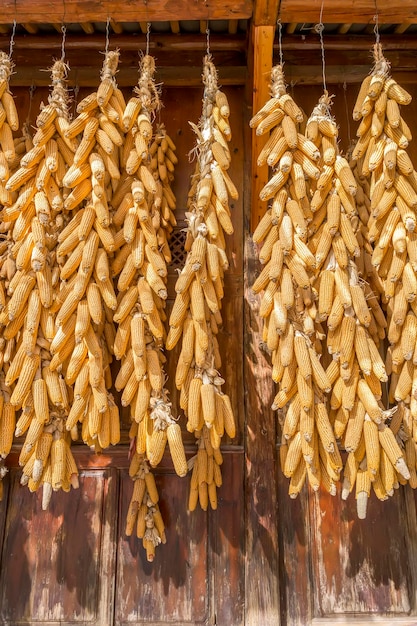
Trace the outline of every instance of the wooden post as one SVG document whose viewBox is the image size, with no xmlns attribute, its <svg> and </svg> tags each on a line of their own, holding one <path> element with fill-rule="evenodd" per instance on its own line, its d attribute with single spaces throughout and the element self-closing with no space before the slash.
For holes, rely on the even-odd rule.
<svg viewBox="0 0 417 626">
<path fill-rule="evenodd" d="M 247 163 L 244 185 L 244 197 L 248 198 L 245 207 L 244 287 L 245 291 L 244 371 L 245 389 L 245 514 L 246 534 L 245 567 L 245 626 L 279 626 L 280 622 L 277 490 L 276 416 L 270 409 L 273 400 L 274 392 L 269 362 L 260 348 L 262 321 L 259 317 L 259 299 L 251 290 L 257 271 L 257 252 L 250 235 L 250 226 L 257 203 L 250 202 L 251 192 L 258 194 L 261 181 L 254 177 L 254 166 L 252 161 L 252 167 Z M 254 78 L 254 89 L 249 77 L 247 89 L 247 123 L 252 115 L 251 103 L 257 103 L 268 96 L 267 88 L 272 57 L 273 26 L 254 26 L 252 40 L 254 45 L 249 56 L 249 76 Z M 250 156 L 251 132 L 247 124 L 245 138 L 246 147 L 245 153 Z M 252 160 L 258 148 L 252 144 Z"/>
<path fill-rule="evenodd" d="M 252 30 L 253 62 L 253 74 L 250 71 L 249 75 L 253 75 L 253 94 L 252 105 L 253 114 L 257 112 L 269 98 L 269 82 L 272 65 L 273 55 L 273 44 L 274 40 L 275 26 L 267 25 L 253 26 Z M 257 165 L 257 158 L 267 138 L 266 136 L 257 136 L 254 129 L 252 132 L 252 162 L 251 171 L 252 193 L 251 228 L 253 232 L 266 209 L 266 203 L 259 200 L 259 192 L 266 183 L 268 179 L 268 166 L 266 165 L 260 168 Z"/>
</svg>

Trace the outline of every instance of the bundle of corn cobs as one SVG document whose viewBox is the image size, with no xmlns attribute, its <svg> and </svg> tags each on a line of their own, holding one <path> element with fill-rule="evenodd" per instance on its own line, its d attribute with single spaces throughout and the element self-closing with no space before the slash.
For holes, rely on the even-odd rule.
<svg viewBox="0 0 417 626">
<path fill-rule="evenodd" d="M 9 86 L 11 59 L 0 53 L 0 199 L 1 203 L 0 342 L 0 489 L 6 470 L 4 463 L 15 437 L 26 435 L 19 459 L 23 472 L 21 481 L 33 491 L 43 486 L 43 507 L 47 508 L 53 491 L 78 486 L 78 472 L 71 450 L 71 442 L 80 438 L 97 453 L 120 440 L 119 409 L 112 393 L 113 385 L 131 414 L 130 475 L 135 483 L 126 521 L 126 535 L 134 531 L 143 541 L 148 560 L 153 560 L 156 546 L 166 540 L 153 470 L 160 462 L 168 443 L 176 473 L 182 477 L 193 467 L 190 510 L 196 506 L 198 497 L 203 508 L 217 505 L 216 487 L 222 484 L 220 442 L 224 432 L 233 437 L 236 430 L 229 397 L 223 393 L 217 332 L 222 320 L 223 274 L 228 265 L 224 232 L 233 233 L 228 198 L 237 198 L 237 191 L 227 172 L 230 164 L 229 106 L 225 94 L 218 89 L 216 69 L 208 58 L 204 66 L 204 111 L 197 131 L 197 167 L 189 197 L 188 261 L 176 284 L 177 298 L 172 312 L 168 337 L 165 329 L 168 267 L 171 260 L 169 241 L 175 222 L 176 201 L 171 185 L 177 160 L 175 146 L 162 124 L 154 123 L 160 107 L 159 92 L 154 79 L 155 60 L 147 54 L 141 59 L 138 84 L 127 104 L 116 82 L 119 52 L 106 52 L 99 87 L 77 104 L 77 116 L 70 120 L 66 79 L 68 69 L 63 60 L 53 63 L 52 88 L 46 105 L 41 104 L 33 139 L 26 130 L 20 138 L 12 139 L 20 124 Z M 187 465 L 178 417 L 173 416 L 166 381 L 164 348 L 172 349 L 184 331 L 183 344 L 175 381 L 181 392 L 181 406 L 188 416 L 187 428 L 197 436 L 198 452 Z M 121 362 L 114 381 L 111 366 L 113 359 Z"/>
<path fill-rule="evenodd" d="M 217 489 L 222 483 L 220 466 L 222 462 L 220 447 L 221 439 L 225 432 L 232 439 L 235 435 L 235 423 L 229 396 L 222 391 L 223 379 L 220 375 L 221 359 L 216 335 L 222 320 L 220 309 L 223 296 L 223 275 L 228 266 L 224 233 L 229 234 L 233 232 L 228 198 L 237 199 L 237 191 L 227 171 L 231 161 L 228 143 L 231 138 L 229 119 L 230 110 L 226 96 L 218 87 L 216 69 L 210 57 L 206 55 L 203 66 L 203 78 L 204 90 L 202 115 L 198 126 L 191 124 L 197 136 L 196 153 L 196 165 L 188 197 L 188 227 L 185 247 L 187 254 L 185 265 L 178 278 L 175 288 L 177 294 L 169 320 L 170 327 L 167 340 L 167 348 L 172 350 L 182 336 L 182 346 L 176 369 L 176 386 L 181 391 L 180 404 L 187 417 L 187 430 L 196 436 L 198 449 L 197 453 L 190 461 L 192 472 L 188 509 L 193 510 L 199 502 L 202 509 L 206 511 L 209 501 L 212 508 L 217 508 Z"/>
<path fill-rule="evenodd" d="M 337 482 L 343 477 L 343 499 L 355 488 L 359 518 L 365 517 L 371 486 L 379 499 L 386 499 L 401 482 L 417 486 L 414 414 L 417 406 L 417 391 L 414 360 L 417 333 L 416 312 L 413 308 L 417 286 L 413 253 L 417 200 L 417 176 L 405 150 L 412 135 L 400 115 L 399 104 L 409 104 L 410 96 L 389 76 L 389 65 L 377 45 L 373 73 L 364 80 L 354 111 L 354 119 L 362 119 L 350 162 L 339 154 L 337 143 L 338 129 L 330 113 L 331 99 L 325 92 L 302 131 L 303 114 L 285 90 L 281 66 L 274 67 L 271 74 L 271 98 L 250 121 L 257 134 L 271 133 L 258 158 L 258 165 L 269 164 L 273 175 L 260 193 L 260 200 L 272 200 L 253 235 L 255 243 L 263 242 L 259 259 L 264 266 L 253 286 L 255 293 L 263 292 L 259 314 L 264 318 L 263 341 L 272 358 L 272 376 L 279 388 L 272 408 L 277 409 L 282 429 L 280 452 L 282 469 L 290 481 L 289 494 L 296 498 L 307 475 L 313 490 L 322 486 L 335 496 Z M 386 368 L 380 352 L 386 329 L 390 344 Z M 391 374 L 389 398 L 384 395 L 384 385 Z M 338 447 L 349 452 L 343 466 Z"/>
</svg>

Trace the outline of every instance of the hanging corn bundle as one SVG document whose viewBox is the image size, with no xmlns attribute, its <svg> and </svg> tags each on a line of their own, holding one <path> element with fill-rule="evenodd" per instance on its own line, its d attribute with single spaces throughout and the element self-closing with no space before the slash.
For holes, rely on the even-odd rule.
<svg viewBox="0 0 417 626">
<path fill-rule="evenodd" d="M 175 146 L 162 127 L 158 128 L 154 137 L 152 122 L 160 106 L 159 95 L 154 79 L 155 65 L 153 57 L 145 55 L 141 61 L 139 82 L 133 97 L 128 101 L 123 117 L 123 128 L 128 134 L 127 142 L 130 147 L 123 160 L 127 181 L 131 177 L 130 189 L 126 194 L 113 219 L 115 226 L 120 228 L 125 242 L 112 265 L 112 275 L 118 278 L 119 299 L 113 319 L 119 324 L 114 343 L 115 357 L 121 360 L 121 367 L 115 382 L 116 389 L 122 393 L 121 400 L 123 406 L 130 406 L 132 425 L 130 431 L 133 452 L 129 473 L 135 483 L 127 517 L 126 534 L 131 535 L 135 527 L 138 539 L 142 537 L 148 560 L 153 561 L 156 545 L 166 542 L 163 523 L 158 504 L 158 494 L 151 468 L 159 464 L 168 441 L 175 469 L 180 476 L 186 475 L 187 467 L 179 424 L 173 418 L 168 393 L 165 387 L 164 356 L 162 351 L 166 336 L 164 327 L 165 315 L 167 264 L 170 260 L 168 237 L 176 222 L 172 211 L 175 207 L 175 200 L 170 185 L 173 175 L 167 176 L 167 162 L 172 171 L 175 161 Z"/>
<path fill-rule="evenodd" d="M 118 305 L 111 274 L 110 264 L 115 252 L 123 243 L 122 237 L 117 238 L 112 223 L 112 207 L 110 202 L 120 177 L 118 151 L 123 142 L 121 127 L 125 101 L 115 81 L 119 57 L 119 52 L 110 51 L 105 55 L 99 88 L 80 102 L 77 107 L 78 115 L 66 129 L 64 135 L 67 142 L 76 142 L 75 154 L 67 154 L 68 169 L 62 181 L 68 191 L 64 204 L 65 211 L 71 211 L 72 217 L 59 235 L 57 253 L 62 287 L 56 302 L 56 324 L 59 330 L 53 342 L 53 348 L 60 361 L 65 361 L 65 382 L 73 388 L 74 398 L 66 423 L 67 431 L 76 431 L 78 422 L 82 423 L 82 440 L 98 452 L 120 440 L 119 411 L 111 393 L 112 379 L 110 370 L 115 334 L 113 315 Z M 75 139 L 82 133 L 81 140 Z"/>
<path fill-rule="evenodd" d="M 398 403 L 398 413 L 394 417 L 389 428 L 383 428 L 379 435 L 384 451 L 383 459 L 388 457 L 395 470 L 390 470 L 385 487 L 386 493 L 392 493 L 394 487 L 408 479 L 413 488 L 417 486 L 415 441 L 417 437 L 417 429 L 414 425 L 417 418 L 417 359 L 414 355 L 417 332 L 417 310 L 414 305 L 417 292 L 416 270 L 417 266 L 416 243 L 417 174 L 406 150 L 411 139 L 411 133 L 400 111 L 400 105 L 410 104 L 411 97 L 390 75 L 389 62 L 384 58 L 380 44 L 374 46 L 374 67 L 371 74 L 364 79 L 353 112 L 354 119 L 360 122 L 357 134 L 359 138 L 352 155 L 362 176 L 370 180 L 370 214 L 368 224 L 369 240 L 373 245 L 372 265 L 376 272 L 381 294 L 387 310 L 388 337 L 387 370 L 390 377 L 389 403 Z"/>
<path fill-rule="evenodd" d="M 325 93 L 306 125 L 306 134 L 321 150 L 322 170 L 310 207 L 318 214 L 322 214 L 320 227 L 311 241 L 311 248 L 316 258 L 318 306 L 318 321 L 327 323 L 326 342 L 332 361 L 326 370 L 333 388 L 330 398 L 330 417 L 336 439 L 342 439 L 342 445 L 350 453 L 346 464 L 342 498 L 346 498 L 356 484 L 357 509 L 359 518 L 366 516 L 366 506 L 372 484 L 378 497 L 384 492 L 379 473 L 381 450 L 377 428 L 391 415 L 378 400 L 382 398 L 382 384 L 388 380 L 383 361 L 378 350 L 380 339 L 384 339 L 384 327 L 379 327 L 372 308 L 368 308 L 364 283 L 356 261 L 361 258 L 361 249 L 358 237 L 362 237 L 361 224 L 356 208 L 357 183 L 347 160 L 339 154 L 337 146 L 338 131 L 335 122 L 330 113 L 330 99 Z"/>
<path fill-rule="evenodd" d="M 5 186 L 10 176 L 14 172 L 25 149 L 25 138 L 13 139 L 13 133 L 19 129 L 19 120 L 14 100 L 9 88 L 9 82 L 13 67 L 10 57 L 1 50 L 0 55 L 0 204 L 3 209 L 7 208 L 15 201 L 17 194 L 7 190 Z M 3 485 L 2 480 L 7 472 L 4 462 L 11 448 L 15 422 L 14 411 L 10 404 L 11 389 L 5 384 L 3 372 L 0 381 L 0 501 L 3 494 Z M 4 308 L 6 303 L 8 282 L 12 277 L 15 270 L 15 263 L 11 253 L 13 242 L 10 235 L 9 223 L 3 210 L 1 214 L 0 235 L 0 313 Z M 8 360 L 10 356 L 6 349 L 6 340 L 1 336 L 0 341 L 0 366 L 3 366 L 5 354 Z"/>
<path fill-rule="evenodd" d="M 9 84 L 11 73 L 12 75 L 13 64 L 10 58 L 5 52 L 1 51 L 0 54 L 0 205 L 11 206 L 13 199 L 12 192 L 6 188 L 6 184 L 11 174 L 17 168 L 19 159 L 22 155 L 25 148 L 24 137 L 13 139 L 13 133 L 19 130 L 19 119 L 13 96 L 10 91 Z"/>
<path fill-rule="evenodd" d="M 221 362 L 217 338 L 218 328 L 222 321 L 220 310 L 223 293 L 223 275 L 228 266 L 224 234 L 232 234 L 233 228 L 230 217 L 229 198 L 237 199 L 237 191 L 227 171 L 231 161 L 228 143 L 232 137 L 229 122 L 229 108 L 226 96 L 218 87 L 216 69 L 209 56 L 205 56 L 203 67 L 203 78 L 204 90 L 202 116 L 198 125 L 190 124 L 197 136 L 196 152 L 197 158 L 196 167 L 188 197 L 188 225 L 186 243 L 187 259 L 176 283 L 176 296 L 169 322 L 170 326 L 166 347 L 171 350 L 182 336 L 182 345 L 176 369 L 176 385 L 180 392 L 180 405 L 187 417 L 187 430 L 197 437 L 198 453 L 189 461 L 192 468 L 191 486 L 188 505 L 190 510 L 194 510 L 199 500 L 201 508 L 206 510 L 209 502 L 213 509 L 217 507 L 217 488 L 221 483 L 221 470 L 222 456 L 220 450 L 221 438 L 225 432 L 232 439 L 235 435 L 235 423 L 229 396 L 222 392 L 223 380 L 219 373 Z"/>
<path fill-rule="evenodd" d="M 52 68 L 52 92 L 37 118 L 37 129 L 33 139 L 33 147 L 22 157 L 19 168 L 6 182 L 6 190 L 18 193 L 15 202 L 4 209 L 3 214 L 7 213 L 13 245 L 11 251 L 15 264 L 15 270 L 7 284 L 7 298 L 6 305 L 0 315 L 5 343 L 4 365 L 5 385 L 13 387 L 7 407 L 10 414 L 9 427 L 13 433 L 14 412 L 22 409 L 15 430 L 16 437 L 27 434 L 18 460 L 23 469 L 22 481 L 32 491 L 43 485 L 43 508 L 47 507 L 53 490 L 78 487 L 77 469 L 70 449 L 70 436 L 64 430 L 71 397 L 62 373 L 63 361 L 58 353 L 54 353 L 55 329 L 54 299 L 57 293 L 59 277 L 59 268 L 56 261 L 57 236 L 64 222 L 63 213 L 62 181 L 66 168 L 63 151 L 73 153 L 74 146 L 61 139 L 69 123 L 68 118 L 66 79 L 67 69 L 63 61 L 56 61 Z"/>
<path fill-rule="evenodd" d="M 254 243 L 263 242 L 259 258 L 264 267 L 253 286 L 254 293 L 263 292 L 260 307 L 260 316 L 264 319 L 263 340 L 272 357 L 272 378 L 279 386 L 272 408 L 278 410 L 282 429 L 282 440 L 280 450 L 281 466 L 285 475 L 290 478 L 289 495 L 295 499 L 304 484 L 306 475 L 313 489 L 317 490 L 322 482 L 333 495 L 342 464 L 327 412 L 326 395 L 331 390 L 331 382 L 321 363 L 323 330 L 316 320 L 318 314 L 314 300 L 313 284 L 317 260 L 309 245 L 320 225 L 321 215 L 315 206 L 315 214 L 310 207 L 307 180 L 317 181 L 320 175 L 319 163 L 320 153 L 316 145 L 297 130 L 304 116 L 290 95 L 286 93 L 282 67 L 278 64 L 271 71 L 270 99 L 252 119 L 250 123 L 259 136 L 270 131 L 270 135 L 258 158 L 258 166 L 268 164 L 272 169 L 272 176 L 260 193 L 261 200 L 271 200 L 271 204 L 253 234 Z"/>
</svg>

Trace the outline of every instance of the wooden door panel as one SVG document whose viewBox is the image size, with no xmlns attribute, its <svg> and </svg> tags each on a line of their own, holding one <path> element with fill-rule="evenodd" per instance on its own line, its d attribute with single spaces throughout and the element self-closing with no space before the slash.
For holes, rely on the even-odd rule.
<svg viewBox="0 0 417 626">
<path fill-rule="evenodd" d="M 203 623 L 206 618 L 208 609 L 208 601 L 205 594 L 205 581 L 208 575 L 207 548 L 207 514 L 198 509 L 192 514 L 187 513 L 186 508 L 188 481 L 179 479 L 174 473 L 156 474 L 156 482 L 161 499 L 160 506 L 166 527 L 167 545 L 157 547 L 154 563 L 148 563 L 142 543 L 136 536 L 126 537 L 124 531 L 124 524 L 132 490 L 133 483 L 126 472 L 122 472 L 120 494 L 121 509 L 120 514 L 120 530 L 117 554 L 116 606 L 115 611 L 117 625 L 163 622 L 190 623 Z"/>
<path fill-rule="evenodd" d="M 75 624 L 85 624 L 105 626 L 112 624 L 113 592 L 111 574 L 114 558 L 112 535 L 115 530 L 116 487 L 115 470 L 102 470 L 84 471 L 80 472 L 80 488 L 69 493 L 53 492 L 49 509 L 43 512 L 41 491 L 33 494 L 19 485 L 19 474 L 16 470 L 12 472 L 2 553 L 2 564 L 0 578 L 0 619 L 2 624 Z"/>
<path fill-rule="evenodd" d="M 296 499 L 291 499 L 288 495 L 288 481 L 278 469 L 278 501 L 279 531 L 278 535 L 279 545 L 280 564 L 279 577 L 281 620 L 282 626 L 305 626 L 310 623 L 312 616 L 312 590 L 309 580 L 309 571 L 311 563 L 311 547 L 308 517 L 308 495 L 305 488 Z"/>
<path fill-rule="evenodd" d="M 148 563 L 140 541 L 134 536 L 126 537 L 124 533 L 124 522 L 132 489 L 132 483 L 126 471 L 121 471 L 120 504 L 120 528 L 117 552 L 117 568 L 115 610 L 115 625 L 122 626 L 173 624 L 215 624 L 233 626 L 243 625 L 243 539 L 244 535 L 243 514 L 243 503 L 238 495 L 243 492 L 243 453 L 226 452 L 224 456 L 223 473 L 224 482 L 218 493 L 219 498 L 217 511 L 204 512 L 198 508 L 192 514 L 187 511 L 189 479 L 181 479 L 168 470 L 160 470 L 155 476 L 161 500 L 160 505 L 166 526 L 167 544 L 157 548 L 154 562 Z"/>
<path fill-rule="evenodd" d="M 310 496 L 310 509 L 312 528 L 312 553 L 315 595 L 315 616 L 329 616 L 340 613 L 375 614 L 406 614 L 410 611 L 408 554 L 407 550 L 404 502 L 398 490 L 388 502 L 381 502 L 373 495 L 369 500 L 366 520 L 358 520 L 356 512 L 356 501 L 352 494 L 345 503 L 339 498 L 323 493 L 319 496 L 315 494 Z"/>
<path fill-rule="evenodd" d="M 211 574 L 209 582 L 212 623 L 221 626 L 241 626 L 244 622 L 244 608 L 245 604 L 244 589 L 244 567 L 245 541 L 243 452 L 232 451 L 223 454 L 224 461 L 222 466 L 223 484 L 218 491 L 218 509 L 209 513 L 209 552 L 211 563 Z"/>
<path fill-rule="evenodd" d="M 345 503 L 338 494 L 336 498 L 324 493 L 317 494 L 306 488 L 295 501 L 287 496 L 288 482 L 279 472 L 280 580 L 281 626 L 331 626 L 369 626 L 373 624 L 411 626 L 417 626 L 415 583 L 416 518 L 414 493 L 401 487 L 388 502 L 380 502 L 372 495 L 369 502 L 366 520 L 357 519 L 355 498 L 351 495 Z"/>
</svg>

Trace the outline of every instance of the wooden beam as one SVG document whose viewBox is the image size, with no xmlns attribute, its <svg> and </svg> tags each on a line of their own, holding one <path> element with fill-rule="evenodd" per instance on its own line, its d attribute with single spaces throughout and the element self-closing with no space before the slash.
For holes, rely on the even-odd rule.
<svg viewBox="0 0 417 626">
<path fill-rule="evenodd" d="M 238 27 L 238 20 L 229 20 L 228 25 L 228 33 L 232 35 L 234 35 L 237 33 Z"/>
<path fill-rule="evenodd" d="M 38 26 L 33 24 L 29 22 L 25 23 L 22 23 L 23 28 L 30 34 L 37 34 L 38 32 Z"/>
<path fill-rule="evenodd" d="M 2 0 L 0 8 L 0 23 L 10 24 L 15 18 L 18 23 L 61 23 L 65 17 L 65 23 L 96 22 L 106 22 L 109 15 L 117 22 L 164 21 L 193 20 L 208 19 L 208 4 L 204 2 L 189 2 L 185 0 L 154 0 L 150 2 L 120 2 L 120 0 L 67 0 L 63 2 L 51 2 L 51 0 L 27 0 L 16 2 L 16 0 Z M 249 19 L 252 15 L 252 0 L 210 0 L 209 7 L 209 18 L 215 20 L 226 19 Z"/>
<path fill-rule="evenodd" d="M 170 24 L 171 32 L 175 34 L 181 33 L 180 32 L 180 28 L 179 21 L 171 21 Z"/>
<path fill-rule="evenodd" d="M 324 4 L 323 19 L 324 23 L 354 23 L 358 24 L 373 23 L 375 12 L 375 0 L 325 0 Z M 306 0 L 281 0 L 280 9 L 280 17 L 282 22 L 315 23 L 319 21 L 321 5 L 320 0 L 306 2 Z M 377 2 L 379 23 L 400 23 L 404 22 L 417 23 L 417 6 L 415 0 L 401 0 L 401 2 Z"/>
<path fill-rule="evenodd" d="M 152 33 L 150 44 L 158 53 L 163 52 L 175 53 L 181 50 L 200 52 L 206 49 L 206 40 L 199 34 L 181 34 L 181 37 L 173 38 L 170 34 L 158 33 Z M 369 62 L 369 53 L 375 41 L 375 35 L 363 35 L 349 34 L 343 36 L 326 35 L 325 44 L 326 52 L 341 51 L 349 52 L 353 55 L 359 52 L 364 55 L 364 62 Z M 30 51 L 49 51 L 54 54 L 61 49 L 62 38 L 60 34 L 47 35 L 29 37 L 17 35 L 14 41 L 14 51 L 21 51 L 24 55 Z M 320 41 L 316 34 L 315 33 L 290 35 L 287 31 L 283 38 L 282 47 L 284 52 L 290 51 L 295 54 L 306 54 L 305 64 L 311 66 L 312 62 L 307 53 L 320 50 Z M 241 52 L 246 55 L 247 48 L 246 35 L 238 33 L 233 37 L 210 33 L 210 46 L 213 51 L 220 52 Z M 417 39 L 415 35 L 407 34 L 401 37 L 384 34 L 382 41 L 384 52 L 388 55 L 395 52 L 403 57 L 409 51 L 417 52 Z M 81 51 L 103 51 L 103 34 L 95 34 L 89 37 L 81 35 L 67 37 L 66 50 Z M 138 41 L 138 37 L 127 34 L 111 36 L 111 46 L 120 48 L 121 53 L 132 51 L 136 51 L 146 44 L 143 40 Z M 7 50 L 10 44 L 7 34 L 0 37 L 0 49 Z M 274 44 L 275 53 L 279 49 L 277 40 Z"/>
<path fill-rule="evenodd" d="M 346 34 L 349 30 L 352 25 L 351 23 L 345 23 L 347 24 L 342 24 L 338 29 L 338 34 Z"/>
<path fill-rule="evenodd" d="M 252 167 L 245 167 L 246 175 L 244 181 L 245 212 L 244 287 L 245 291 L 244 304 L 244 346 L 245 414 L 246 418 L 245 447 L 246 470 L 245 475 L 246 544 L 245 549 L 245 626 L 277 626 L 281 623 L 280 616 L 278 526 L 277 480 L 276 417 L 270 408 L 274 393 L 269 365 L 260 347 L 262 336 L 262 321 L 259 316 L 260 298 L 254 295 L 252 286 L 259 269 L 257 250 L 250 235 L 253 230 L 251 223 L 254 204 L 250 202 L 251 189 L 258 179 L 254 177 L 253 161 L 258 155 L 252 150 Z M 252 26 L 249 54 L 249 75 L 247 91 L 248 108 L 245 129 L 245 144 L 250 155 L 251 133 L 248 123 L 254 109 L 249 103 L 256 107 L 268 97 L 268 84 L 272 60 L 272 47 L 274 35 L 274 26 Z"/>
<path fill-rule="evenodd" d="M 110 18 L 110 24 L 112 28 L 114 33 L 119 34 L 123 33 L 123 29 L 122 25 L 114 20 L 115 19 Z"/>
<path fill-rule="evenodd" d="M 90 22 L 86 22 L 84 21 L 79 23 L 83 31 L 87 34 L 92 34 L 95 32 L 93 24 Z"/>
<path fill-rule="evenodd" d="M 294 33 L 297 27 L 297 22 L 293 22 L 288 24 L 287 25 L 286 30 L 286 34 L 290 34 L 289 35 Z"/>
<path fill-rule="evenodd" d="M 152 33 L 150 47 L 160 52 L 165 51 L 171 54 L 182 50 L 200 52 L 205 50 L 207 45 L 206 40 L 199 34 L 183 34 L 178 38 L 173 38 L 170 34 Z M 24 36 L 15 36 L 14 50 L 24 53 L 31 51 L 41 51 L 49 50 L 52 54 L 61 49 L 62 37 L 54 34 L 46 36 L 34 36 L 29 38 Z M 227 35 L 219 35 L 214 33 L 210 35 L 210 48 L 214 51 L 219 52 L 223 51 L 227 52 L 240 51 L 246 55 L 247 44 L 245 34 L 238 34 L 232 38 Z M 103 51 L 104 42 L 102 34 L 96 34 L 87 37 L 82 35 L 67 37 L 66 50 L 80 51 L 84 54 L 88 51 Z M 115 35 L 110 38 L 112 47 L 120 48 L 122 54 L 130 51 L 135 52 L 147 43 L 142 38 L 138 42 L 138 37 L 127 34 Z M 7 50 L 10 44 L 8 36 L 0 37 L 0 49 Z M 87 64 L 91 64 L 91 59 L 86 59 Z M 146 35 L 146 21 L 144 25 Z"/>
<path fill-rule="evenodd" d="M 279 0 L 255 0 L 254 10 L 253 17 L 253 22 L 255 26 L 262 25 L 270 25 L 274 26 L 276 24 L 278 15 L 278 8 Z"/>
<path fill-rule="evenodd" d="M 404 22 L 406 23 L 398 24 L 395 28 L 394 33 L 397 34 L 402 34 L 409 28 L 410 24 L 409 22 Z"/>
<path fill-rule="evenodd" d="M 201 87 L 201 66 L 189 67 L 165 66 L 157 68 L 158 81 L 166 87 L 180 86 Z M 32 85 L 38 87 L 50 85 L 50 74 L 44 71 L 48 61 L 45 61 L 43 65 L 26 67 L 19 67 L 12 76 L 10 82 L 11 87 L 26 87 Z M 71 67 L 68 77 L 69 86 L 88 87 L 95 87 L 99 84 L 100 67 Z M 218 68 L 219 81 L 223 86 L 240 85 L 245 84 L 248 69 L 244 66 L 224 66 Z M 138 77 L 138 70 L 136 65 L 129 68 L 121 66 L 117 76 L 118 87 L 127 88 L 136 85 Z"/>
<path fill-rule="evenodd" d="M 269 97 L 269 79 L 272 66 L 274 37 L 275 31 L 274 26 L 253 26 L 253 115 L 265 104 Z M 267 138 L 266 136 L 258 136 L 253 130 L 252 135 L 252 202 L 251 227 L 253 232 L 266 209 L 266 203 L 259 200 L 259 192 L 266 183 L 268 179 L 268 166 L 266 165 L 260 168 L 257 165 L 257 158 Z"/>
</svg>

